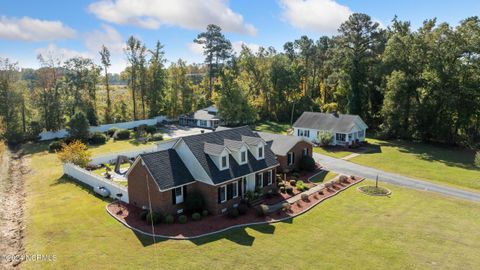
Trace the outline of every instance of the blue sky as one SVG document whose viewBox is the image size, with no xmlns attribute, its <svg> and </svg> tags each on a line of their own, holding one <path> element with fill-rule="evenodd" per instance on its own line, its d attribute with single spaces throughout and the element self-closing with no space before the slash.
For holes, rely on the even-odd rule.
<svg viewBox="0 0 480 270">
<path fill-rule="evenodd" d="M 153 47 L 157 39 L 164 43 L 167 59 L 174 62 L 179 58 L 192 62 L 202 62 L 201 48 L 191 43 L 197 34 L 209 23 L 220 24 L 237 50 L 243 42 L 254 50 L 260 46 L 273 46 L 280 50 L 286 41 L 293 40 L 304 34 L 316 39 L 320 36 L 335 34 L 339 24 L 353 12 L 366 13 L 386 27 L 396 14 L 400 19 L 411 21 L 413 28 L 419 27 L 425 19 L 435 17 L 440 21 L 456 25 L 461 19 L 480 14 L 480 1 L 470 0 L 447 1 L 443 0 L 409 0 L 395 1 L 367 0 L 234 0 L 175 0 L 86 0 L 66 1 L 54 0 L 36 1 L 16 0 L 0 2 L 0 57 L 8 57 L 25 67 L 38 67 L 37 54 L 42 53 L 54 52 L 66 58 L 78 55 L 98 59 L 98 49 L 103 43 L 112 50 L 112 71 L 117 72 L 125 68 L 125 60 L 122 50 L 124 41 L 131 35 L 138 37 L 149 47 Z"/>
</svg>

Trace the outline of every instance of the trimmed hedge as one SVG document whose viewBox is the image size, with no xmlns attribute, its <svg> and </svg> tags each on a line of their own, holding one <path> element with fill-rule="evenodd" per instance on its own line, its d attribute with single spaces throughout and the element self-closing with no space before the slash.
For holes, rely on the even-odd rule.
<svg viewBox="0 0 480 270">
<path fill-rule="evenodd" d="M 260 204 L 255 207 L 255 210 L 258 216 L 265 216 L 267 213 L 269 209 L 269 207 L 268 206 L 264 204 Z"/>
<path fill-rule="evenodd" d="M 152 225 L 153 225 L 157 224 L 161 222 L 162 217 L 160 213 L 152 212 L 150 213 L 149 211 L 146 216 L 146 220 L 147 224 Z"/>
<path fill-rule="evenodd" d="M 293 179 L 291 180 L 289 181 L 291 182 L 289 182 L 291 186 L 295 186 L 297 181 Z"/>
<path fill-rule="evenodd" d="M 232 207 L 227 210 L 227 216 L 230 218 L 237 218 L 240 214 L 238 209 L 233 207 Z"/>
<path fill-rule="evenodd" d="M 146 132 L 150 134 L 152 134 L 156 133 L 157 129 L 158 128 L 154 125 L 148 125 L 144 127 L 145 132 Z"/>
<path fill-rule="evenodd" d="M 170 215 L 165 216 L 165 223 L 168 224 L 173 224 L 174 222 L 174 218 L 173 216 L 169 214 Z"/>
<path fill-rule="evenodd" d="M 119 140 L 126 140 L 130 139 L 130 131 L 126 129 L 121 129 L 117 131 L 116 135 L 116 139 Z"/>
<path fill-rule="evenodd" d="M 285 189 L 287 193 L 287 194 L 292 195 L 293 193 L 293 188 L 291 187 L 286 187 Z"/>
<path fill-rule="evenodd" d="M 107 141 L 107 136 L 100 132 L 96 132 L 92 134 L 89 139 L 90 143 L 94 145 L 98 145 L 105 144 Z"/>
<path fill-rule="evenodd" d="M 178 222 L 181 224 L 183 224 L 187 223 L 187 216 L 183 215 L 180 215 L 178 218 Z"/>
<path fill-rule="evenodd" d="M 307 202 L 308 201 L 309 201 L 308 195 L 304 193 L 303 194 L 302 192 L 301 197 L 302 200 Z"/>
<path fill-rule="evenodd" d="M 49 144 L 49 152 L 54 152 L 62 150 L 64 141 L 58 140 L 60 141 L 54 141 Z"/>
<path fill-rule="evenodd" d="M 201 215 L 200 213 L 196 212 L 192 214 L 192 220 L 196 220 L 194 221 L 200 220 L 202 216 Z"/>
<path fill-rule="evenodd" d="M 152 135 L 149 139 L 151 141 L 159 141 L 163 140 L 163 135 L 161 134 L 156 134 Z"/>
<path fill-rule="evenodd" d="M 207 215 L 208 217 L 209 211 L 205 209 L 205 210 L 202 211 L 202 216 L 206 217 Z"/>
</svg>

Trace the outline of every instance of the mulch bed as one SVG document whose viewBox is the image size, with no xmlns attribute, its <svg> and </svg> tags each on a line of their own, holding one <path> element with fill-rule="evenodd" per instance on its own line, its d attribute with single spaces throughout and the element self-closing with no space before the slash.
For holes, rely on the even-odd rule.
<svg viewBox="0 0 480 270">
<path fill-rule="evenodd" d="M 107 210 L 113 217 L 127 226 L 148 234 L 154 234 L 161 237 L 176 239 L 186 239 L 196 237 L 226 229 L 233 226 L 246 225 L 253 223 L 270 223 L 296 216 L 302 213 L 309 208 L 319 203 L 323 200 L 336 194 L 340 191 L 345 189 L 363 180 L 363 178 L 356 177 L 355 179 L 349 179 L 348 183 L 339 184 L 334 188 L 329 190 L 325 189 L 322 190 L 323 194 L 316 193 L 309 196 L 309 200 L 299 202 L 292 204 L 290 211 L 282 211 L 262 217 L 258 216 L 253 208 L 250 208 L 246 214 L 233 219 L 229 218 L 225 215 L 212 215 L 205 217 L 198 221 L 193 221 L 189 216 L 187 224 L 181 224 L 177 223 L 171 224 L 156 224 L 153 228 L 140 218 L 141 209 L 132 205 L 117 201 L 107 205 Z"/>
</svg>

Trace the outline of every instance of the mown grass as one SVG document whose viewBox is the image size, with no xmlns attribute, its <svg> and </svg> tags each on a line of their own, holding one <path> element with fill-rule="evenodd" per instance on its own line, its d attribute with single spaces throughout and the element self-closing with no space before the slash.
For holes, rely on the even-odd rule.
<svg viewBox="0 0 480 270">
<path fill-rule="evenodd" d="M 314 147 L 313 150 L 316 153 L 325 155 L 337 158 L 342 158 L 347 156 L 353 153 L 354 152 L 347 151 L 340 147 Z"/>
<path fill-rule="evenodd" d="M 265 121 L 257 123 L 253 128 L 257 131 L 268 132 L 280 134 L 287 134 L 287 133 L 290 128 L 290 124 L 283 124 L 271 121 Z"/>
<path fill-rule="evenodd" d="M 240 269 L 474 269 L 480 265 L 480 235 L 478 231 L 480 224 L 480 209 L 479 204 L 389 185 L 384 185 L 393 191 L 392 197 L 372 197 L 362 194 L 351 188 L 322 203 L 303 215 L 292 220 L 272 225 L 253 226 L 191 241 L 156 240 L 136 234 L 111 218 L 105 211 L 106 201 L 97 197 L 87 188 L 63 177 L 60 164 L 54 155 L 44 151 L 36 151 L 31 157 L 32 172 L 26 183 L 27 196 L 26 215 L 27 219 L 25 243 L 27 254 L 56 254 L 56 262 L 28 262 L 21 265 L 26 269 L 189 269 L 222 269 L 234 267 Z M 120 149 L 115 149 L 112 144 L 96 148 L 96 153 L 113 150 L 119 151 L 126 150 L 127 144 L 116 144 Z"/>
<path fill-rule="evenodd" d="M 474 166 L 474 151 L 464 149 L 449 147 L 444 147 L 420 143 L 408 142 L 399 140 L 393 141 L 385 141 L 373 139 L 367 139 L 371 144 L 370 148 L 372 152 L 362 154 L 349 160 L 356 163 L 407 176 L 457 187 L 478 190 L 480 190 L 480 169 Z"/>
<path fill-rule="evenodd" d="M 311 182 L 317 183 L 321 183 L 326 182 L 336 177 L 338 174 L 335 173 L 330 171 L 321 171 L 321 172 L 310 179 Z"/>
</svg>

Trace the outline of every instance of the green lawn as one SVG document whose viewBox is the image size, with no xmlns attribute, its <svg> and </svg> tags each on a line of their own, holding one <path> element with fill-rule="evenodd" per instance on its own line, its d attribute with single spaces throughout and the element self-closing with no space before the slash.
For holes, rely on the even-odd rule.
<svg viewBox="0 0 480 270">
<path fill-rule="evenodd" d="M 31 162 L 32 172 L 26 183 L 27 198 L 25 246 L 27 254 L 51 254 L 57 257 L 56 262 L 32 262 L 21 264 L 26 269 L 146 269 L 222 269 L 234 267 L 238 269 L 428 269 L 474 269 L 480 265 L 480 233 L 480 209 L 479 204 L 406 189 L 397 186 L 385 185 L 394 192 L 391 197 L 373 197 L 358 193 L 354 187 L 317 206 L 307 213 L 290 221 L 272 225 L 255 226 L 244 229 L 237 229 L 221 234 L 192 241 L 166 241 L 157 239 L 157 244 L 152 244 L 152 238 L 137 235 L 114 220 L 104 211 L 107 202 L 95 196 L 86 188 L 62 177 L 62 170 L 54 154 L 49 154 L 40 147 L 31 145 L 26 147 L 27 152 L 33 153 Z M 126 144 L 117 144 L 118 149 L 113 145 L 100 146 L 95 150 L 98 154 L 107 149 L 127 150 Z"/>
<path fill-rule="evenodd" d="M 316 153 L 322 154 L 337 158 L 342 158 L 347 156 L 353 153 L 353 152 L 343 150 L 341 147 L 314 147 L 313 150 Z"/>
<path fill-rule="evenodd" d="M 280 134 L 287 134 L 288 129 L 290 129 L 290 124 L 283 124 L 271 121 L 265 121 L 263 122 L 257 123 L 254 128 L 254 129 L 258 131 L 275 133 Z"/>
<path fill-rule="evenodd" d="M 428 144 L 407 142 L 398 140 L 394 141 L 386 141 L 371 139 L 367 139 L 371 143 L 373 152 L 362 154 L 349 160 L 356 163 L 377 168 L 383 170 L 417 178 L 468 189 L 480 190 L 480 169 L 473 167 L 474 153 L 475 152 L 456 148 L 433 146 Z"/>
<path fill-rule="evenodd" d="M 310 181 L 316 183 L 321 183 L 326 182 L 332 179 L 338 175 L 338 174 L 328 171 L 322 171 L 322 172 L 316 175 L 312 178 L 311 177 Z"/>
</svg>

